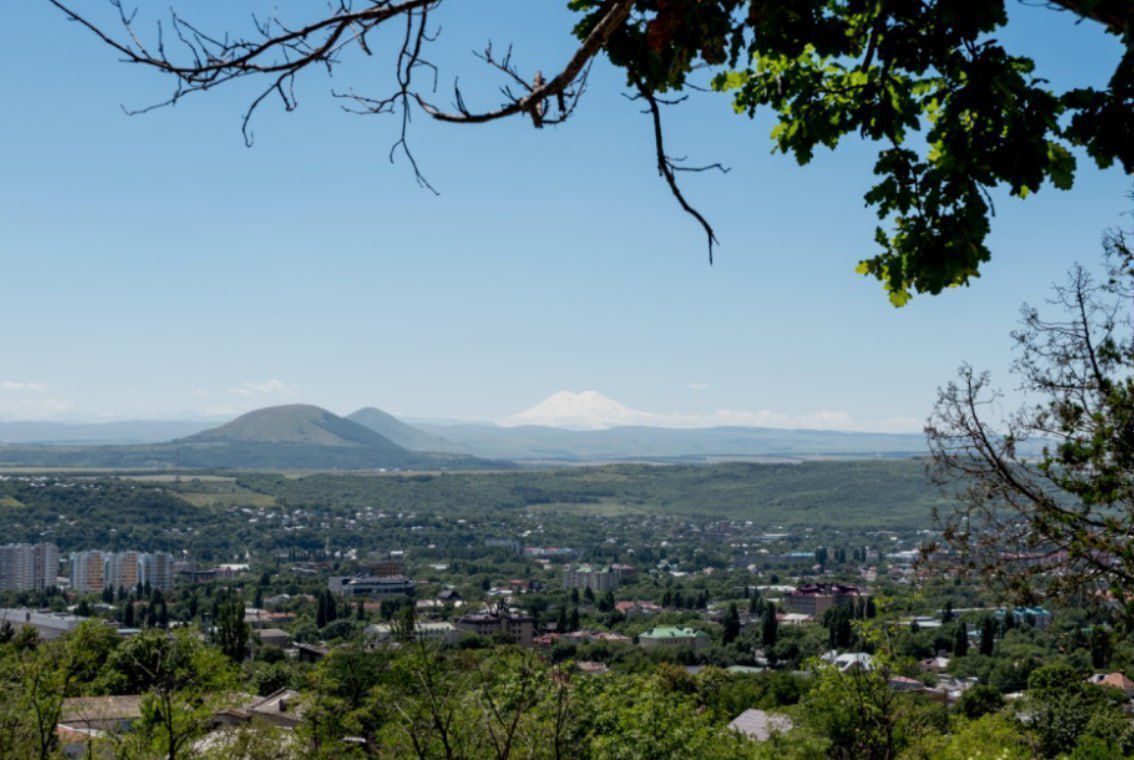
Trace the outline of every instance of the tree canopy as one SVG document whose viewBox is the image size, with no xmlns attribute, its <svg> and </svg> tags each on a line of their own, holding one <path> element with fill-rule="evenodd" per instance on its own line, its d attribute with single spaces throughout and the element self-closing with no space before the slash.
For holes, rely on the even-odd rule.
<svg viewBox="0 0 1134 760">
<path fill-rule="evenodd" d="M 437 22 L 452 0 L 341 0 L 307 19 L 291 21 L 275 16 L 254 22 L 252 30 L 204 30 L 177 12 L 151 36 L 136 28 L 134 12 L 111 0 L 117 20 L 82 15 L 64 0 L 47 0 L 132 62 L 159 70 L 175 81 L 173 92 L 163 105 L 249 77 L 263 84 L 244 117 L 244 131 L 257 108 L 275 97 L 287 111 L 296 108 L 296 80 L 309 69 L 331 71 L 355 52 L 386 57 L 394 74 L 391 88 L 378 93 L 336 92 L 353 112 L 396 115 L 402 126 L 390 154 L 407 158 L 419 183 L 431 188 L 408 145 L 408 129 L 414 109 L 444 122 L 472 124 L 514 117 L 529 118 L 536 128 L 567 121 L 579 104 L 592 63 L 602 53 L 625 74 L 628 93 L 646 106 L 659 172 L 682 209 L 704 228 L 711 262 L 716 235 L 708 219 L 687 200 L 677 181 L 682 172 L 724 168 L 719 164 L 691 166 L 666 150 L 662 110 L 682 101 L 689 90 L 707 88 L 728 95 L 736 112 L 752 116 L 764 108 L 775 113 L 774 146 L 805 165 L 819 147 L 835 148 L 844 137 L 855 134 L 878 145 L 874 185 L 864 196 L 879 218 L 873 251 L 864 246 L 857 271 L 881 280 L 895 306 L 905 304 L 914 292 L 934 294 L 971 281 L 991 255 L 986 242 L 993 210 L 991 191 L 1002 186 L 1021 198 L 1048 184 L 1069 190 L 1077 168 L 1073 150 L 1081 149 L 1102 168 L 1117 163 L 1129 174 L 1134 170 L 1134 4 L 1126 0 L 1057 0 L 1045 4 L 1075 20 L 1085 19 L 1122 38 L 1124 51 L 1106 88 L 1082 86 L 1059 92 L 1036 74 L 1033 60 L 1009 51 L 996 36 L 1010 23 L 1006 0 L 795 0 L 786 3 L 761 0 L 571 0 L 578 48 L 553 76 L 522 71 L 509 46 L 503 55 L 489 45 L 478 56 L 487 67 L 481 74 L 504 83 L 502 104 L 476 109 L 455 83 L 449 108 L 436 103 L 438 71 L 429 59 L 430 46 L 442 44 Z"/>
<path fill-rule="evenodd" d="M 1134 621 L 1134 605 L 1128 592 L 1134 584 L 1134 547 L 1129 540 L 1134 527 L 1134 373 L 1134 327 L 1129 306 L 1134 295 L 1134 252 L 1125 234 L 1118 230 L 1105 236 L 1108 270 L 1101 279 L 1082 266 L 1073 267 L 1066 283 L 1056 287 L 1049 303 L 1056 314 L 1025 306 L 1021 328 L 1014 336 L 1019 351 L 1015 369 L 1029 403 L 1011 415 L 996 414 L 1000 395 L 991 388 L 989 376 L 963 366 L 958 379 L 943 388 L 927 430 L 934 459 L 932 472 L 940 482 L 955 485 L 963 500 L 945 520 L 945 539 L 964 551 L 971 567 L 986 577 L 1002 580 L 1027 602 L 1055 592 L 1122 610 L 1129 622 Z"/>
</svg>

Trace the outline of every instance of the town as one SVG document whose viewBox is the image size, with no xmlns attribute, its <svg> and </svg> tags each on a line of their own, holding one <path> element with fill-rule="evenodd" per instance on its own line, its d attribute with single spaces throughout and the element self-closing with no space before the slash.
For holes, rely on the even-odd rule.
<svg viewBox="0 0 1134 760">
<path fill-rule="evenodd" d="M 1007 605 L 994 591 L 964 573 L 960 557 L 932 548 L 937 536 L 926 528 L 791 524 L 604 510 L 552 513 L 538 505 L 477 518 L 466 510 L 424 505 L 416 510 L 346 505 L 331 510 L 290 503 L 249 507 L 227 506 L 212 513 L 227 535 L 238 536 L 242 525 L 262 526 L 261 541 L 281 545 L 254 552 L 232 545 L 207 561 L 177 547 L 188 535 L 181 525 L 127 550 L 81 549 L 61 552 L 53 542 L 0 546 L 0 585 L 4 587 L 3 639 L 65 640 L 93 625 L 124 642 L 169 631 L 224 649 L 246 683 L 237 702 L 220 704 L 193 739 L 201 747 L 263 719 L 282 732 L 302 731 L 306 712 L 325 684 L 314 675 L 344 658 L 410 651 L 419 646 L 472 654 L 514 649 L 577 678 L 638 677 L 667 662 L 695 683 L 719 672 L 743 693 L 773 691 L 777 695 L 736 703 L 726 720 L 755 747 L 772 748 L 807 721 L 797 716 L 823 667 L 845 676 L 876 673 L 895 696 L 978 718 L 1002 704 L 1027 703 L 1031 675 L 1075 641 L 1083 642 L 1080 682 L 1102 694 L 1113 687 L 1126 696 L 1114 703 L 1134 712 L 1134 683 L 1123 673 L 1129 649 L 1110 628 L 1091 624 L 1088 611 Z M 141 694 L 113 690 L 100 696 L 81 693 L 62 699 L 57 734 L 65 752 L 77 758 L 141 721 Z M 26 476 L 7 479 L 9 498 L 21 500 L 82 487 L 93 499 L 164 499 L 202 486 L 193 482 L 144 486 L 125 479 Z M 83 516 L 44 509 L 50 524 L 82 528 Z M 336 480 L 323 480 L 324 504 L 331 499 Z M 882 655 L 878 632 L 893 639 Z"/>
</svg>

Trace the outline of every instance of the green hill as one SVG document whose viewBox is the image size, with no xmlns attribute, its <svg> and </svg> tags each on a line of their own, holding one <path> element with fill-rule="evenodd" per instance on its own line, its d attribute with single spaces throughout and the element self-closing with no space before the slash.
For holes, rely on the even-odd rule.
<svg viewBox="0 0 1134 760">
<path fill-rule="evenodd" d="M 402 447 L 414 451 L 456 453 L 468 453 L 468 449 L 440 436 L 430 434 L 403 422 L 392 415 L 374 407 L 366 407 L 348 415 L 347 419 L 355 422 L 375 432 Z"/>
<path fill-rule="evenodd" d="M 259 409 L 243 415 L 221 426 L 195 434 L 181 440 L 187 444 L 210 443 L 248 443 L 308 445 L 330 447 L 362 447 L 404 454 L 405 449 L 374 430 L 315 406 L 296 404 Z"/>
<path fill-rule="evenodd" d="M 218 427 L 177 440 L 164 443 L 122 446 L 0 446 L 0 465 L 47 467 L 290 469 L 398 469 L 413 470 L 501 468 L 509 465 L 468 456 L 411 451 L 368 428 L 315 406 L 289 405 L 256 410 Z"/>
</svg>

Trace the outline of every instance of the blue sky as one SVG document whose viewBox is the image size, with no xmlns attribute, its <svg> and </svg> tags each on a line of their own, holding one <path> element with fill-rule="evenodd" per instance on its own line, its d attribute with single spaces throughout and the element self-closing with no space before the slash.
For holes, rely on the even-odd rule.
<svg viewBox="0 0 1134 760">
<path fill-rule="evenodd" d="M 735 117 L 724 96 L 704 95 L 667 114 L 672 151 L 732 166 L 730 174 L 687 177 L 687 194 L 715 222 L 721 242 L 715 267 L 707 266 L 702 233 L 676 207 L 656 174 L 646 118 L 624 98 L 618 73 L 600 63 L 575 119 L 561 127 L 536 131 L 524 120 L 472 129 L 416 120 L 410 139 L 439 197 L 418 188 L 404 163 L 386 160 L 397 126 L 392 119 L 340 113 L 320 73 L 299 82 L 300 109 L 287 115 L 272 103 L 254 120 L 255 147 L 244 148 L 238 125 L 251 90 L 236 87 L 143 116 L 126 117 L 119 108 L 158 101 L 169 84 L 153 73 L 117 63 L 114 55 L 41 0 L 7 9 L 0 30 L 0 247 L 1 273 L 0 418 L 125 418 L 228 414 L 271 403 L 310 402 L 344 413 L 367 404 L 414 417 L 502 419 L 560 390 L 595 389 L 633 408 L 659 414 L 712 415 L 718 410 L 771 413 L 785 425 L 836 412 L 843 428 L 918 429 L 936 390 L 963 360 L 990 369 L 1009 388 L 1010 332 L 1023 300 L 1038 301 L 1074 260 L 1095 262 L 1102 230 L 1122 222 L 1130 183 L 1116 170 L 1101 172 L 1081 158 L 1077 188 L 1066 194 L 1048 188 L 1024 202 L 999 196 L 991 244 L 995 258 L 974 286 L 892 309 L 877 283 L 853 274 L 856 261 L 872 253 L 873 213 L 862 205 L 874 152 L 852 141 L 802 167 L 770 150 L 769 120 Z M 565 2 L 447 2 L 435 61 L 467 83 L 485 72 L 469 52 L 489 39 L 514 41 L 518 64 L 551 71 L 573 49 Z M 1056 86 L 1103 81 L 1117 60 L 1118 43 L 1065 14 L 1014 5 L 1009 48 L 1031 55 Z M 215 29 L 272 3 L 216 4 L 192 17 Z M 360 88 L 385 78 L 385 65 L 376 58 L 345 69 L 335 84 Z M 473 92 L 481 104 L 496 104 L 490 91 Z M 143 12 L 168 6 L 144 1 Z"/>
</svg>

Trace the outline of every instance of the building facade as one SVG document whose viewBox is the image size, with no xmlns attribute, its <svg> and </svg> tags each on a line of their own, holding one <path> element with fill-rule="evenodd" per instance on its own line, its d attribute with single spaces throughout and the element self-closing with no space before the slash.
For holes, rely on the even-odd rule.
<svg viewBox="0 0 1134 760">
<path fill-rule="evenodd" d="M 456 619 L 455 628 L 459 631 L 474 634 L 488 638 L 499 636 L 525 647 L 532 647 L 534 635 L 534 620 L 530 615 L 514 610 L 498 610 L 491 612 L 483 612 L 466 615 Z"/>
<path fill-rule="evenodd" d="M 146 553 L 130 550 L 115 553 L 96 550 L 82 551 L 70 554 L 71 568 L 70 578 L 72 587 L 77 593 L 99 591 L 105 588 L 120 589 L 133 589 L 141 585 L 167 593 L 173 590 L 175 576 L 173 555 L 167 552 Z"/>
<path fill-rule="evenodd" d="M 328 587 L 331 592 L 348 598 L 363 597 L 378 600 L 397 597 L 411 597 L 414 592 L 414 585 L 411 579 L 398 575 L 381 577 L 376 575 L 362 574 L 353 576 L 339 576 L 331 577 L 328 582 Z"/>
<path fill-rule="evenodd" d="M 31 544 L 21 543 L 0 546 L 0 589 L 14 591 L 42 590 L 56 586 L 59 566 L 59 552 L 57 547 L 50 543 Z"/>
<path fill-rule="evenodd" d="M 576 566 L 572 565 L 564 566 L 563 589 L 575 588 L 581 590 L 589 588 L 592 592 L 600 593 L 615 589 L 618 585 L 620 579 L 619 574 L 606 567 L 597 567 L 586 564 Z"/>
<path fill-rule="evenodd" d="M 654 628 L 639 635 L 639 646 L 646 649 L 689 649 L 696 651 L 709 647 L 711 643 L 710 637 L 703 631 L 687 628 L 663 626 Z"/>
<path fill-rule="evenodd" d="M 783 596 L 783 607 L 786 612 L 808 615 L 815 619 L 819 618 L 829 609 L 837 605 L 848 606 L 864 601 L 869 597 L 867 593 L 855 586 L 840 584 L 813 583 L 803 585 Z"/>
</svg>

